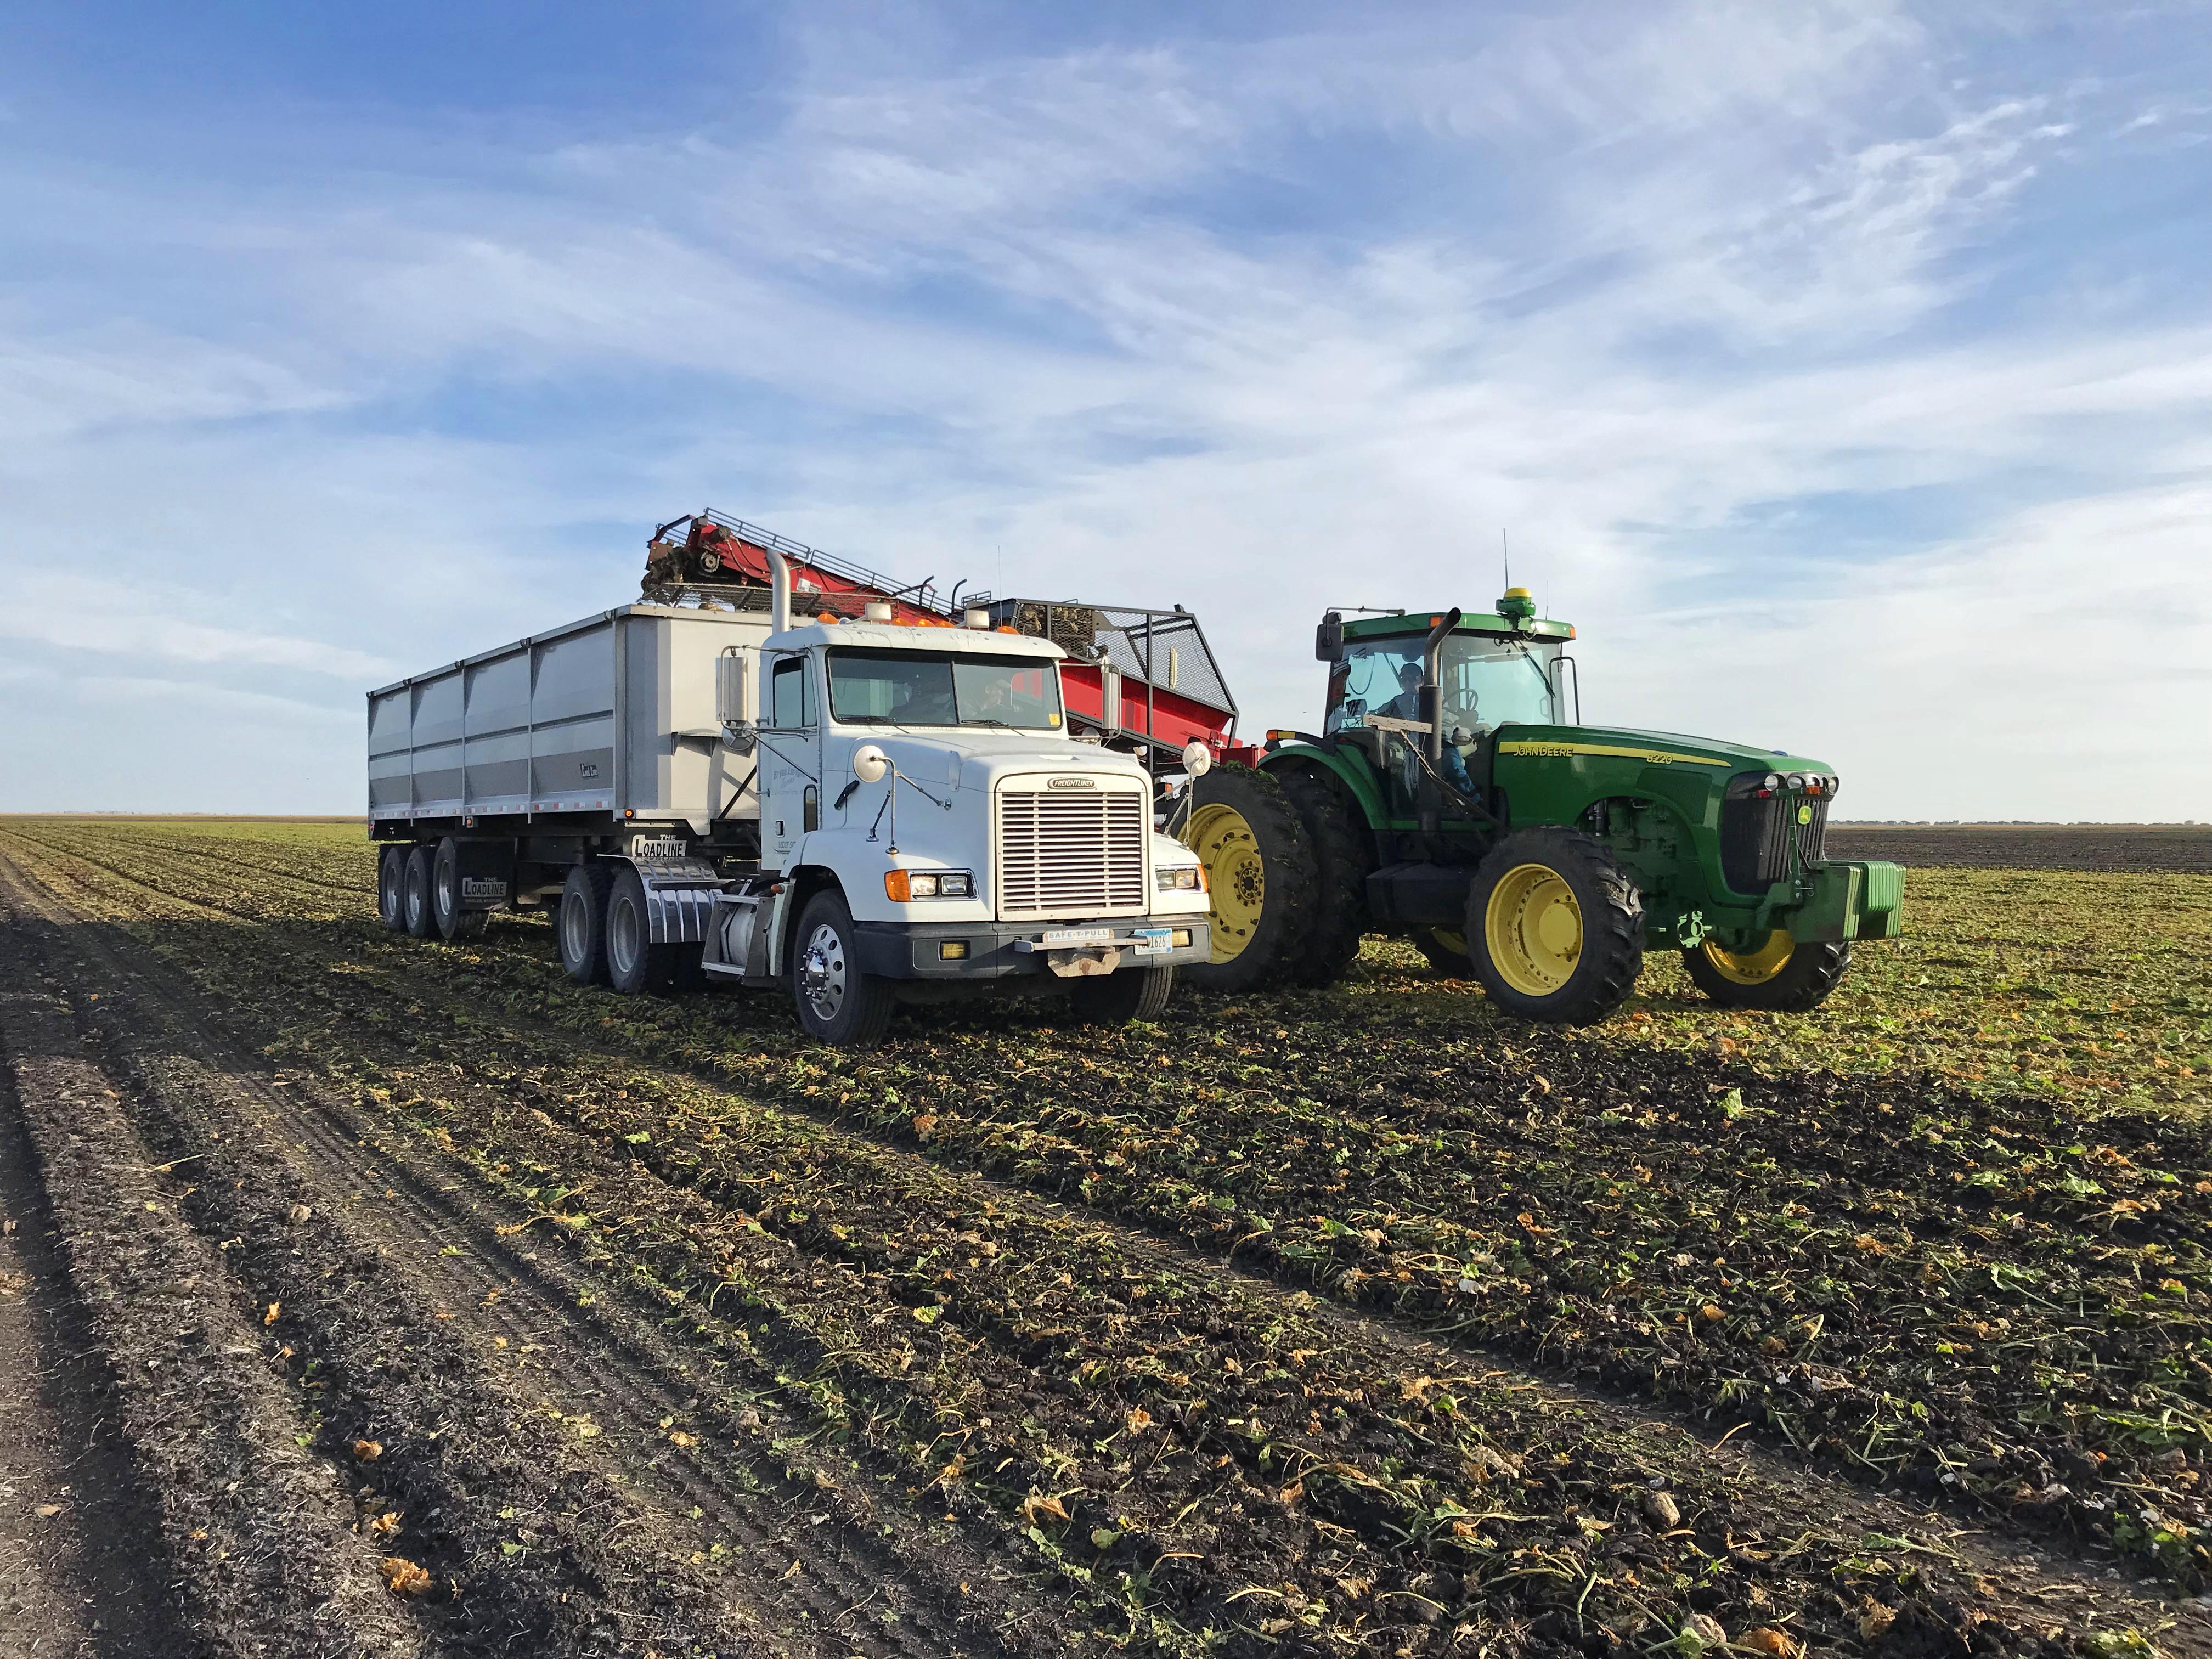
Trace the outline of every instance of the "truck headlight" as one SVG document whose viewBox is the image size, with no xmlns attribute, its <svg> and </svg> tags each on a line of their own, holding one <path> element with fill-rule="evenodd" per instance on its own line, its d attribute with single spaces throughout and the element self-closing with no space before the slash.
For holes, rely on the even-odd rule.
<svg viewBox="0 0 2212 1659">
<path fill-rule="evenodd" d="M 1158 891 L 1201 890 L 1202 884 L 1200 867 L 1196 866 L 1159 866 L 1156 871 L 1156 886 Z"/>
<path fill-rule="evenodd" d="M 970 872 L 915 872 L 896 869 L 885 872 L 884 884 L 887 898 L 898 902 L 940 898 L 969 898 L 974 896 L 974 878 Z"/>
</svg>

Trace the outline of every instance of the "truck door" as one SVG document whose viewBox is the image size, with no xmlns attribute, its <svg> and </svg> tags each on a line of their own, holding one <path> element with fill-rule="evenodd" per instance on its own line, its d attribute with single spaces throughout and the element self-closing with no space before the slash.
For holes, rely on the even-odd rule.
<svg viewBox="0 0 2212 1659">
<path fill-rule="evenodd" d="M 759 733 L 763 866 L 781 868 L 799 836 L 820 826 L 820 785 L 818 704 L 809 654 L 796 653 L 771 655 L 769 695 Z"/>
</svg>

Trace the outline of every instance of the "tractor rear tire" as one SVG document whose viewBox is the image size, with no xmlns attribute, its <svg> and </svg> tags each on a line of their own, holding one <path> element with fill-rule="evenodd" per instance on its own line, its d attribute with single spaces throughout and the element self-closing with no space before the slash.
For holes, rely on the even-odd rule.
<svg viewBox="0 0 2212 1659">
<path fill-rule="evenodd" d="M 1466 946 L 1466 934 L 1440 928 L 1416 928 L 1408 937 L 1437 973 L 1449 979 L 1468 979 L 1475 977 L 1474 963 Z"/>
<path fill-rule="evenodd" d="M 606 902 L 612 882 L 612 869 L 604 861 L 593 858 L 570 868 L 554 921 L 562 965 L 572 979 L 586 985 L 605 984 L 607 976 L 606 936 Z"/>
<path fill-rule="evenodd" d="M 1133 1021 L 1158 1021 L 1164 1013 L 1172 995 L 1176 969 L 1170 967 L 1121 968 L 1109 975 L 1075 979 L 1070 988 L 1070 1006 L 1076 1018 L 1083 1024 L 1096 1025 L 1125 1024 Z"/>
<path fill-rule="evenodd" d="M 1299 821 L 1315 857 L 1316 883 L 1310 948 L 1291 968 L 1291 979 L 1298 985 L 1320 988 L 1335 982 L 1358 956 L 1368 924 L 1364 881 L 1376 865 L 1373 841 L 1361 817 L 1359 804 L 1340 781 L 1318 767 L 1304 766 L 1273 774 Z"/>
<path fill-rule="evenodd" d="M 1192 782 L 1190 815 L 1182 837 L 1205 866 L 1209 888 L 1212 958 L 1182 969 L 1189 982 L 1207 990 L 1238 994 L 1278 987 L 1289 980 L 1310 951 L 1319 877 L 1315 854 L 1292 805 L 1274 778 L 1248 767 L 1224 763 Z"/>
<path fill-rule="evenodd" d="M 1721 1006 L 1787 1012 L 1808 1012 L 1820 1006 L 1845 976 L 1851 959 L 1849 941 L 1794 943 L 1778 929 L 1756 951 L 1731 951 L 1711 939 L 1682 953 L 1690 978 L 1708 998 Z"/>
<path fill-rule="evenodd" d="M 1469 892 L 1467 931 L 1477 977 L 1493 1000 L 1510 1013 L 1537 1022 L 1581 1025 L 1605 1020 L 1628 997 L 1641 970 L 1644 922 L 1643 899 L 1633 882 L 1602 843 L 1579 831 L 1550 826 L 1514 832 L 1492 850 L 1479 865 Z"/>
</svg>

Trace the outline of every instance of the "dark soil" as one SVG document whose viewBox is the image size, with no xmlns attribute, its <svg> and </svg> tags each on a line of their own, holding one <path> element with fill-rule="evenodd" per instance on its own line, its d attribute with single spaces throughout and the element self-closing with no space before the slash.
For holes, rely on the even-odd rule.
<svg viewBox="0 0 2212 1659">
<path fill-rule="evenodd" d="M 1826 848 L 1831 857 L 1850 860 L 1887 860 L 1908 866 L 2101 871 L 2212 872 L 2212 825 L 2014 825 L 2005 824 L 1895 825 L 1834 823 L 1828 830 Z"/>
<path fill-rule="evenodd" d="M 1422 1042 L 1289 1051 L 1261 1005 L 1199 1005 L 1182 1037 L 1006 1031 L 973 1020 L 910 1026 L 886 1054 L 861 1062 L 791 1043 L 785 1014 L 756 1000 L 629 1004 L 568 989 L 543 973 L 543 929 L 505 923 L 480 952 L 393 945 L 349 917 L 337 933 L 287 919 L 283 887 L 164 857 L 138 878 L 42 854 L 38 891 L 17 884 L 24 906 L 67 924 L 36 947 L 67 967 L 82 1026 L 95 1037 L 146 1142 L 226 1161 L 186 1208 L 228 1257 L 244 1304 L 295 1308 L 320 1382 L 319 1450 L 393 1421 L 392 1444 L 420 1447 L 422 1422 L 482 1463 L 387 1451 L 394 1487 L 370 1494 L 441 1547 L 487 1620 L 415 1614 L 441 1643 L 486 1639 L 583 1593 L 625 1618 L 680 1620 L 694 1583 L 752 1613 L 748 1638 L 809 1644 L 805 1606 L 704 1549 L 682 1559 L 682 1526 L 737 1526 L 749 1480 L 802 1577 L 860 1571 L 896 1617 L 852 1652 L 919 1635 L 921 1652 L 1000 1639 L 1053 1650 L 1601 1652 L 1670 1638 L 1693 1612 L 1759 1646 L 1905 1653 L 2062 1646 L 2090 1627 L 2162 1623 L 2155 1607 L 2064 1564 L 1972 1540 L 1947 1513 L 1786 1480 L 1686 1442 L 1664 1415 L 1625 1419 L 1464 1345 L 1585 1366 L 1626 1393 L 1701 1402 L 1721 1423 L 1843 1439 L 1782 1374 L 1836 1375 L 1869 1399 L 1892 1390 L 1882 1367 L 1945 1362 L 1899 1415 L 1907 1468 L 1933 1436 L 2009 1431 L 1944 1394 L 1966 1363 L 1894 1311 L 1905 1286 L 1934 1309 L 1930 1211 L 1957 1185 L 1875 1106 L 1815 1088 L 1802 1099 L 1656 1061 L 1616 1076 L 1568 1044 L 1497 1057 L 1493 1072 L 1415 1063 Z M 566 1395 L 558 1432 L 527 1444 L 556 1474 L 501 1467 L 480 1444 L 526 1418 L 492 1344 L 550 1333 L 548 1390 Z M 617 1516 L 560 1495 L 603 1479 L 632 1506 L 655 1567 L 624 1566 L 593 1516 Z M 2042 1204 L 2036 1170 L 1999 1191 L 2045 1227 L 2054 1261 L 2087 1234 L 2084 1213 Z M 1765 1303 L 1840 1288 L 1784 1362 Z M 536 1478 L 556 1547 L 489 1524 Z M 552 1651 L 588 1651 L 620 1620 L 545 1625 Z M 1782 1221 L 1861 1228 L 1819 1255 Z M 1385 1316 L 1371 1328 L 1300 1288 L 1327 1287 Z M 1990 1259 L 2020 1267 L 2040 1259 L 2002 1229 Z M 633 1630 L 668 1642 L 716 1639 L 705 1623 Z M 981 1626 L 931 1635 L 931 1621 L 988 1608 Z M 424 1357 L 396 1386 L 380 1375 L 394 1352 Z M 1803 1151 L 1808 1123 L 1864 1121 Z M 1206 1255 L 1225 1247 L 1269 1278 L 1225 1271 Z M 2136 1146 L 2136 1167 L 2167 1169 L 2171 1146 Z M 286 1068 L 271 1073 L 235 1048 L 244 1036 Z M 1995 1504 L 1997 1526 L 2050 1523 Z M 2199 1638 L 2178 1626 L 2158 1639 L 2182 1650 Z M 707 1495 L 687 1518 L 666 1493 Z M 1865 1354 L 1826 1334 L 1873 1334 Z"/>
</svg>

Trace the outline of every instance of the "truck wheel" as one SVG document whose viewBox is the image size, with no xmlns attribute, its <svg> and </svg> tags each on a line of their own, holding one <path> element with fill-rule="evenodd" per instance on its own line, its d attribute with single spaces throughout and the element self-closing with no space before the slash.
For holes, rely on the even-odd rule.
<svg viewBox="0 0 2212 1659">
<path fill-rule="evenodd" d="M 1070 992 L 1070 1006 L 1079 1020 L 1090 1024 L 1121 1024 L 1137 1020 L 1155 1021 L 1164 1015 L 1171 999 L 1176 970 L 1172 966 L 1148 968 L 1124 968 L 1107 975 L 1075 979 Z"/>
<path fill-rule="evenodd" d="M 1845 975 L 1851 958 L 1849 942 L 1795 943 L 1785 931 L 1777 929 L 1749 949 L 1731 951 L 1714 938 L 1683 952 L 1685 965 L 1692 981 L 1707 997 L 1722 1006 L 1794 1012 L 1808 1012 L 1822 1004 Z"/>
<path fill-rule="evenodd" d="M 641 878 L 634 868 L 623 868 L 615 876 L 605 907 L 605 949 L 608 983 L 618 993 L 629 995 L 641 994 L 665 987 L 673 978 L 673 946 L 651 944 L 648 902 Z"/>
<path fill-rule="evenodd" d="M 1311 948 L 1318 872 L 1312 848 L 1283 788 L 1271 777 L 1249 768 L 1224 763 L 1193 782 L 1194 804 L 1183 839 L 1198 854 L 1208 880 L 1212 946 L 1211 960 L 1185 966 L 1188 981 L 1206 989 L 1238 993 L 1278 985 L 1287 980 Z"/>
<path fill-rule="evenodd" d="M 1475 977 L 1474 963 L 1467 948 L 1467 935 L 1456 931 L 1437 928 L 1417 928 L 1408 936 L 1435 971 L 1446 977 L 1462 979 Z"/>
<path fill-rule="evenodd" d="M 607 975 L 605 928 L 607 898 L 612 878 L 611 869 L 601 860 L 589 860 L 571 868 L 565 883 L 556 927 L 563 967 L 574 980 L 585 984 L 605 984 Z"/>
<path fill-rule="evenodd" d="M 811 1038 L 847 1049 L 871 1048 L 883 1039 L 896 1001 L 888 981 L 860 971 L 854 922 L 842 896 L 833 890 L 816 894 L 803 911 L 794 939 L 792 976 L 794 999 L 801 1027 Z"/>
<path fill-rule="evenodd" d="M 1317 988 L 1334 983 L 1358 955 L 1368 922 L 1364 881 L 1375 865 L 1372 842 L 1356 800 L 1340 781 L 1317 767 L 1308 766 L 1274 774 L 1312 848 L 1316 866 L 1316 894 L 1309 951 L 1291 966 L 1291 978 L 1297 984 Z"/>
<path fill-rule="evenodd" d="M 453 837 L 441 840 L 432 861 L 430 887 L 431 907 L 436 932 L 449 943 L 482 937 L 489 924 L 489 912 L 467 909 L 463 899 L 459 844 Z"/>
<path fill-rule="evenodd" d="M 410 848 L 398 843 L 386 843 L 380 851 L 377 874 L 378 911 L 383 925 L 389 931 L 400 932 L 405 928 L 404 892 L 406 860 Z"/>
<path fill-rule="evenodd" d="M 1586 835 L 1559 827 L 1512 833 L 1490 852 L 1477 868 L 1468 899 L 1468 937 L 1476 975 L 1492 998 L 1513 1014 L 1546 1023 L 1586 1024 L 1605 1019 L 1627 998 L 1641 969 L 1644 930 L 1643 900 L 1632 881 L 1602 845 Z"/>
<path fill-rule="evenodd" d="M 430 848 L 419 843 L 406 852 L 402 885 L 404 924 L 406 933 L 418 939 L 433 938 L 437 931 L 431 890 L 432 877 Z"/>
</svg>

